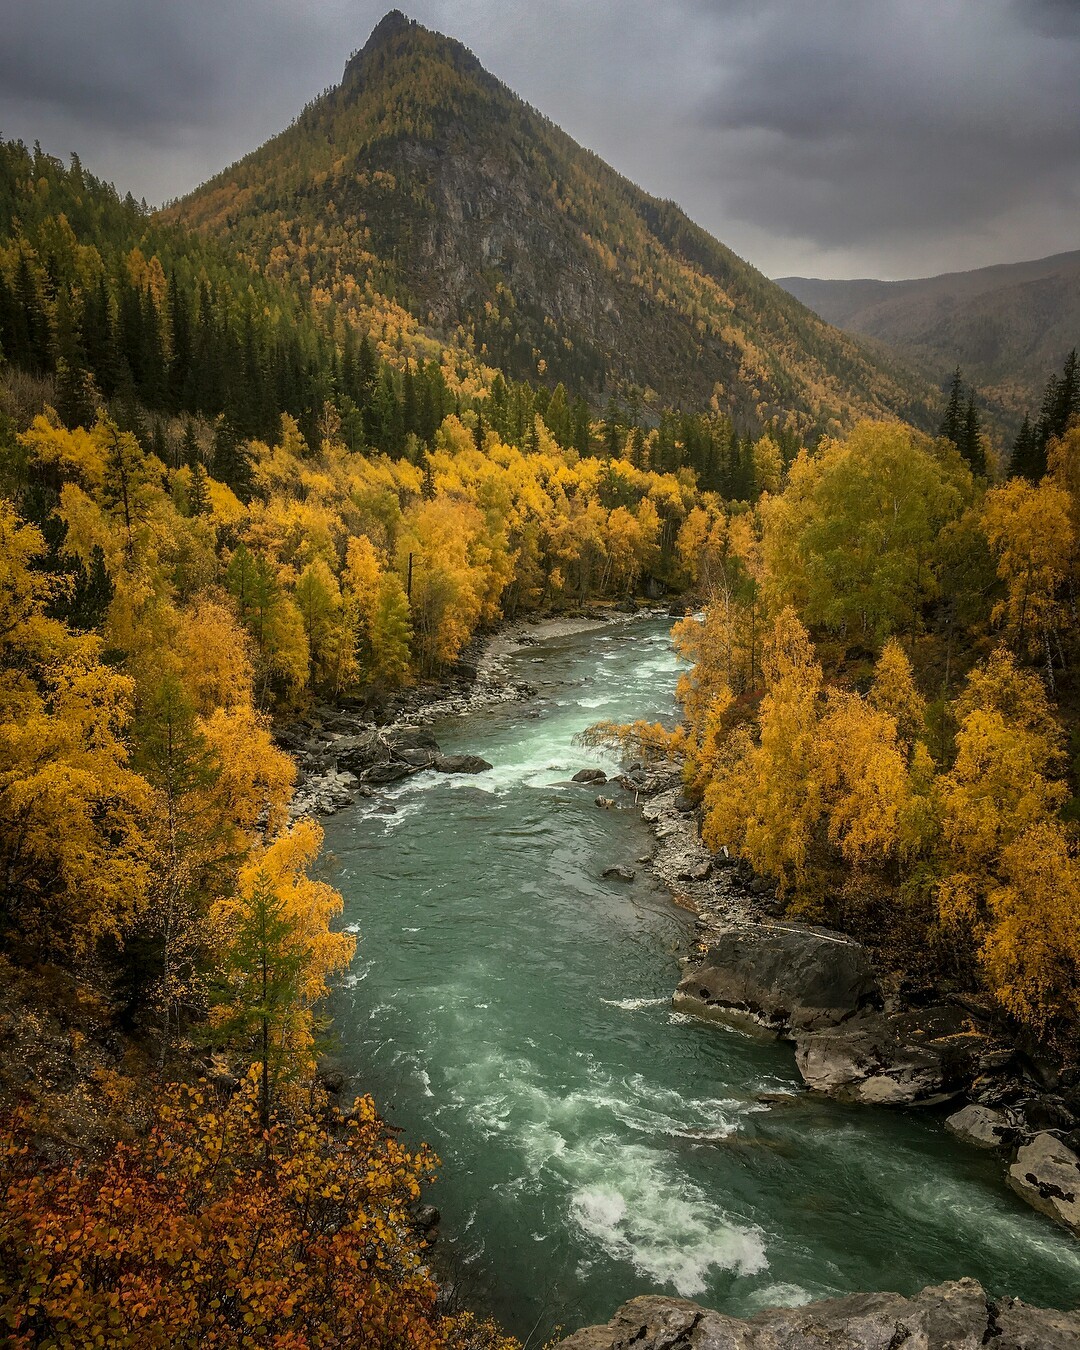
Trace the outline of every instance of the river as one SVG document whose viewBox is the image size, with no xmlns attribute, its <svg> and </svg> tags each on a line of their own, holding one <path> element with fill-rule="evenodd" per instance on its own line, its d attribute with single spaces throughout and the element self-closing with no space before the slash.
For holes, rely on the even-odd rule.
<svg viewBox="0 0 1080 1350">
<path fill-rule="evenodd" d="M 607 1320 L 621 1301 L 649 1290 L 681 1294 L 734 1314 L 861 1289 L 911 1291 L 944 1279 L 973 1275 L 991 1291 L 1064 1308 L 1080 1304 L 1080 1244 L 1006 1191 L 996 1161 L 949 1139 L 938 1115 L 840 1107 L 803 1094 L 790 1047 L 686 1019 L 669 1008 L 690 924 L 636 861 L 650 851 L 651 836 L 635 810 L 598 810 L 593 789 L 565 783 L 582 766 L 616 767 L 606 755 L 574 747 L 574 734 L 596 719 L 671 718 L 677 666 L 664 622 L 648 619 L 521 648 L 512 659 L 515 675 L 538 686 L 537 700 L 480 711 L 433 728 L 444 750 L 481 753 L 495 768 L 477 777 L 416 776 L 382 795 L 397 811 L 383 815 L 368 801 L 325 822 L 333 879 L 345 896 L 344 924 L 360 935 L 355 965 L 334 991 L 331 1007 L 344 1064 L 409 1139 L 429 1141 L 444 1163 L 429 1197 L 443 1212 L 440 1247 L 473 1297 L 515 1333 L 539 1346 L 554 1330 Z M 601 879 L 613 863 L 637 868 L 634 882 Z"/>
</svg>

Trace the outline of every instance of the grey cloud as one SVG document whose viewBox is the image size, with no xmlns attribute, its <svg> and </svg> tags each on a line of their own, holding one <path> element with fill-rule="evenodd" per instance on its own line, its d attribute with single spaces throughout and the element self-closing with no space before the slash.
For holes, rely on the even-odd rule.
<svg viewBox="0 0 1080 1350">
<path fill-rule="evenodd" d="M 904 5 L 868 0 L 856 10 L 845 0 L 826 0 L 811 7 L 772 0 L 744 30 L 700 116 L 716 156 L 712 172 L 729 184 L 728 209 L 737 219 L 826 248 L 931 244 L 959 231 L 991 232 L 997 218 L 1027 202 L 1033 215 L 1043 206 L 1075 201 L 1080 177 L 1080 91 L 1071 44 L 1046 42 L 1043 28 L 1064 6 L 1027 4 L 1023 24 L 1010 7 L 985 1 L 947 7 Z"/>
<path fill-rule="evenodd" d="M 965 266 L 1075 247 L 1080 167 L 1080 84 L 1075 77 L 1079 0 L 829 0 L 509 0 L 406 0 L 412 16 L 466 42 L 495 74 L 646 189 L 678 201 L 707 228 L 766 271 L 898 274 Z M 0 0 L 0 133 L 41 140 L 54 153 L 77 149 L 88 167 L 153 202 L 182 193 L 282 128 L 310 98 L 333 81 L 392 0 Z"/>
<path fill-rule="evenodd" d="M 1075 0 L 1016 0 L 1016 9 L 1022 21 L 1028 24 L 1037 31 L 1049 37 L 1080 41 L 1080 4 Z"/>
</svg>

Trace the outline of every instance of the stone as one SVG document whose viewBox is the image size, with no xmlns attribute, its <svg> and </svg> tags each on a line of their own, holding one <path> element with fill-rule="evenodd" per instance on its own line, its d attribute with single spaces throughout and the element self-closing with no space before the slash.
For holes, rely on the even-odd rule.
<svg viewBox="0 0 1080 1350">
<path fill-rule="evenodd" d="M 715 929 L 705 958 L 689 966 L 678 986 L 673 1002 L 676 1010 L 743 1024 L 750 1022 L 782 1036 L 841 1023 L 867 1006 L 880 1002 L 880 989 L 864 946 L 834 933 L 804 925 L 732 922 Z"/>
<path fill-rule="evenodd" d="M 400 760 L 419 769 L 427 769 L 433 765 L 437 757 L 437 751 L 427 747 L 411 749 L 405 749 L 395 752 Z"/>
<path fill-rule="evenodd" d="M 602 878 L 607 879 L 619 880 L 626 882 L 631 882 L 636 878 L 636 873 L 634 869 L 623 865 L 615 865 L 607 867 L 602 873 Z"/>
<path fill-rule="evenodd" d="M 616 800 L 600 795 L 595 798 L 595 806 L 605 809 L 616 809 L 617 805 Z"/>
<path fill-rule="evenodd" d="M 434 1240 L 434 1236 L 441 1222 L 441 1214 L 438 1208 L 432 1204 L 418 1201 L 410 1205 L 407 1211 L 410 1223 L 416 1232 L 426 1239 L 429 1243 Z"/>
<path fill-rule="evenodd" d="M 971 1030 L 966 1012 L 953 1004 L 933 1008 L 887 1014 L 864 1013 L 840 1026 L 811 1031 L 797 1038 L 796 1065 L 809 1088 L 844 1101 L 887 1106 L 927 1106 L 949 1101 L 970 1087 L 978 1073 L 979 1056 L 994 1042 Z"/>
<path fill-rule="evenodd" d="M 439 747 L 432 731 L 427 726 L 402 726 L 386 731 L 384 738 L 394 751 L 427 749 L 437 752 Z"/>
<path fill-rule="evenodd" d="M 971 1103 L 947 1118 L 945 1122 L 946 1129 L 960 1140 L 979 1148 L 994 1149 L 1001 1147 L 1003 1142 L 1003 1133 L 1008 1130 L 1008 1123 L 1002 1113 L 980 1105 Z"/>
<path fill-rule="evenodd" d="M 396 762 L 377 764 L 363 772 L 363 781 L 368 785 L 385 785 L 394 783 L 412 775 L 419 771 L 415 766 L 406 763 Z"/>
<path fill-rule="evenodd" d="M 606 773 L 602 770 L 598 769 L 582 769 L 573 775 L 571 781 L 575 783 L 604 785 L 608 781 Z"/>
<path fill-rule="evenodd" d="M 1075 1233 L 1080 1234 L 1080 1157 L 1052 1134 L 1044 1131 L 1018 1150 L 1016 1160 L 1008 1170 L 1007 1181 L 1013 1190 L 1035 1208 L 1066 1225 Z"/>
<path fill-rule="evenodd" d="M 911 1297 L 889 1292 L 855 1294 L 796 1307 L 767 1309 L 743 1320 L 677 1298 L 642 1296 L 624 1304 L 606 1326 L 585 1328 L 560 1343 L 558 1350 L 702 1350 L 843 1350 L 975 1350 L 987 1344 L 998 1350 L 1064 1350 L 1079 1344 L 1080 1315 L 1030 1307 L 1010 1298 L 992 1300 L 975 1280 L 963 1279 L 924 1289 Z"/>
<path fill-rule="evenodd" d="M 446 755 L 438 754 L 434 760 L 433 767 L 439 772 L 446 774 L 478 774 L 492 769 L 493 765 L 479 756 L 466 754 Z"/>
<path fill-rule="evenodd" d="M 711 860 L 706 859 L 702 861 L 690 864 L 677 874 L 677 880 L 702 882 L 708 880 L 712 873 L 713 867 Z"/>
</svg>

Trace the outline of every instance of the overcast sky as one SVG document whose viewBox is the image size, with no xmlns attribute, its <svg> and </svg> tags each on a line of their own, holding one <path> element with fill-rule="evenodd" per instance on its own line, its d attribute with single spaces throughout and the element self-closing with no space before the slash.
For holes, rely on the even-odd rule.
<svg viewBox="0 0 1080 1350">
<path fill-rule="evenodd" d="M 467 43 L 489 69 L 579 140 L 649 191 L 676 200 L 701 224 L 768 274 L 904 277 L 1037 257 L 1080 247 L 1080 0 L 410 0 L 406 13 Z M 181 194 L 281 129 L 309 99 L 340 79 L 346 57 L 364 42 L 388 0 L 0 0 L 0 135 L 40 141 L 53 154 L 77 151 L 88 168 L 153 203 Z"/>
</svg>

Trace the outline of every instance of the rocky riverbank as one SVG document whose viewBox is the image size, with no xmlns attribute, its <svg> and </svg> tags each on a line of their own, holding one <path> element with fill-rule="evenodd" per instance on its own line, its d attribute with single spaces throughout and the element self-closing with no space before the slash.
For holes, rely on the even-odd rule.
<svg viewBox="0 0 1080 1350">
<path fill-rule="evenodd" d="M 560 1343 L 558 1350 L 701 1350 L 972 1350 L 989 1345 L 995 1350 L 1066 1350 L 1080 1345 L 1080 1315 L 1033 1307 L 1011 1298 L 991 1299 L 977 1282 L 967 1279 L 927 1288 L 910 1298 L 892 1293 L 858 1294 L 792 1308 L 771 1308 L 743 1321 L 680 1299 L 651 1296 L 635 1298 L 621 1307 L 608 1325 L 583 1329 Z"/>
<path fill-rule="evenodd" d="M 448 773 L 480 772 L 491 766 L 476 756 L 443 756 L 428 728 L 438 720 L 464 716 L 495 705 L 532 700 L 536 691 L 528 682 L 512 676 L 507 658 L 516 650 L 555 638 L 629 622 L 641 612 L 597 607 L 579 615 L 517 621 L 504 624 L 494 633 L 478 636 L 467 648 L 451 674 L 442 680 L 425 682 L 375 704 L 368 700 L 345 697 L 336 705 L 317 704 L 306 717 L 275 729 L 276 742 L 292 755 L 299 773 L 290 813 L 293 817 L 329 815 L 425 769 Z"/>
<path fill-rule="evenodd" d="M 1007 1183 L 1024 1199 L 1080 1235 L 1080 1079 L 1013 1040 L 988 1009 L 974 1000 L 946 999 L 930 1006 L 907 1006 L 884 992 L 867 949 L 844 934 L 784 918 L 773 886 L 724 853 L 716 857 L 702 843 L 694 806 L 681 791 L 678 765 L 629 773 L 618 781 L 643 801 L 642 811 L 658 842 L 651 869 L 677 900 L 696 914 L 697 940 L 672 1001 L 677 1010 L 793 1042 L 797 1067 L 808 1089 L 847 1103 L 907 1108 L 952 1106 L 945 1126 L 961 1140 L 1001 1155 Z"/>
</svg>

